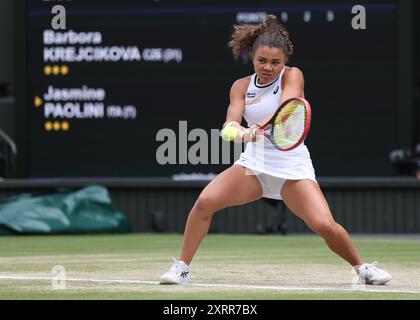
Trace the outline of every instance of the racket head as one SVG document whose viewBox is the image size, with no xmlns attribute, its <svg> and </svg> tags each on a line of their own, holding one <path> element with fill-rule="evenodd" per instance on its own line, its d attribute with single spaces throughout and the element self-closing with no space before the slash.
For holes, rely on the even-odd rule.
<svg viewBox="0 0 420 320">
<path fill-rule="evenodd" d="M 306 138 L 309 132 L 311 121 L 311 107 L 308 101 L 303 98 L 292 98 L 285 101 L 279 108 L 273 116 L 269 123 L 270 129 L 269 139 L 276 148 L 282 151 L 288 151 L 293 149 L 300 145 Z"/>
</svg>

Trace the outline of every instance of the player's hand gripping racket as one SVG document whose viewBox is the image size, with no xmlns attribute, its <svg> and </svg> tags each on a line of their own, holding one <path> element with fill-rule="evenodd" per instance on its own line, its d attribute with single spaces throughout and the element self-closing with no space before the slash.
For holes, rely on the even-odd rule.
<svg viewBox="0 0 420 320">
<path fill-rule="evenodd" d="M 305 139 L 309 132 L 311 121 L 311 108 L 309 102 L 303 98 L 292 98 L 285 101 L 277 110 L 269 121 L 264 125 L 258 127 L 265 130 L 263 134 L 278 150 L 285 151 L 291 150 L 299 146 Z M 253 129 L 252 134 L 254 137 L 257 133 L 257 129 Z"/>
</svg>

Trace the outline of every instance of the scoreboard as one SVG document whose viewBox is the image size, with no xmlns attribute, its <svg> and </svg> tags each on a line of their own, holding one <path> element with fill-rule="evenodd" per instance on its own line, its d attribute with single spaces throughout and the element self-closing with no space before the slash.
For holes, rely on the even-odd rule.
<svg viewBox="0 0 420 320">
<path fill-rule="evenodd" d="M 231 145 L 221 142 L 216 131 L 224 123 L 229 100 L 230 85 L 237 79 L 253 73 L 252 66 L 235 61 L 227 45 L 235 23 L 259 23 L 267 14 L 274 13 L 287 28 L 295 47 L 295 53 L 288 65 L 300 67 L 305 77 L 305 93 L 313 108 L 313 124 L 307 141 L 317 174 L 322 176 L 387 175 L 391 172 L 387 154 L 397 145 L 398 62 L 397 19 L 398 2 L 394 1 L 366 1 L 363 5 L 366 10 L 366 28 L 359 30 L 352 28 L 353 5 L 346 1 L 257 1 L 81 0 L 59 1 L 26 0 L 22 7 L 25 27 L 19 36 L 23 50 L 19 77 L 24 95 L 19 98 L 18 116 L 19 148 L 22 152 L 21 173 L 27 177 L 128 177 L 152 176 L 180 179 L 210 177 L 228 167 L 239 153 Z M 65 9 L 65 20 L 57 21 L 59 12 L 52 12 L 56 4 Z M 56 22 L 65 22 L 65 28 L 53 28 Z"/>
</svg>

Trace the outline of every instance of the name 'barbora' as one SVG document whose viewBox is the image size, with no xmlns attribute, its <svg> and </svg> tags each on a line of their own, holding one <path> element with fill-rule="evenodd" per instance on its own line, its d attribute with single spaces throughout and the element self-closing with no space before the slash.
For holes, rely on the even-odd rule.
<svg viewBox="0 0 420 320">
<path fill-rule="evenodd" d="M 83 45 L 90 44 L 97 45 L 102 43 L 102 34 L 99 32 L 76 32 L 71 30 L 64 32 L 59 32 L 52 30 L 44 30 L 43 37 L 44 45 L 61 45 L 66 44 L 77 45 Z"/>
</svg>

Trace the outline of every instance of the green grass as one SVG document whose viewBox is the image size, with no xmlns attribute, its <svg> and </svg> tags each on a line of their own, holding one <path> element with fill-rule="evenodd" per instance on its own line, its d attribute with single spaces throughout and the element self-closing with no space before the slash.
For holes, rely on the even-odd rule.
<svg viewBox="0 0 420 320">
<path fill-rule="evenodd" d="M 350 266 L 328 249 L 323 240 L 315 236 L 298 236 L 218 235 L 210 234 L 203 242 L 192 264 L 193 281 L 197 284 L 220 284 L 307 288 L 311 289 L 285 290 L 217 287 L 213 288 L 202 286 L 162 286 L 140 283 L 95 283 L 83 281 L 67 281 L 65 290 L 53 290 L 50 280 L 22 280 L 0 279 L 0 299 L 181 299 L 209 299 L 213 300 L 230 299 L 240 300 L 283 299 L 420 299 L 420 238 L 388 237 L 352 237 L 365 261 L 378 260 L 383 267 L 395 276 L 389 285 L 375 289 L 393 292 L 368 292 L 364 291 L 348 292 L 352 278 Z M 170 256 L 178 256 L 182 241 L 182 234 L 131 234 L 127 235 L 40 236 L 0 237 L 0 276 L 52 277 L 51 269 L 56 265 L 64 265 L 68 278 L 95 279 L 117 279 L 155 281 L 170 265 Z M 338 287 L 336 291 L 317 289 Z M 419 293 L 403 293 L 407 291 Z"/>
</svg>

